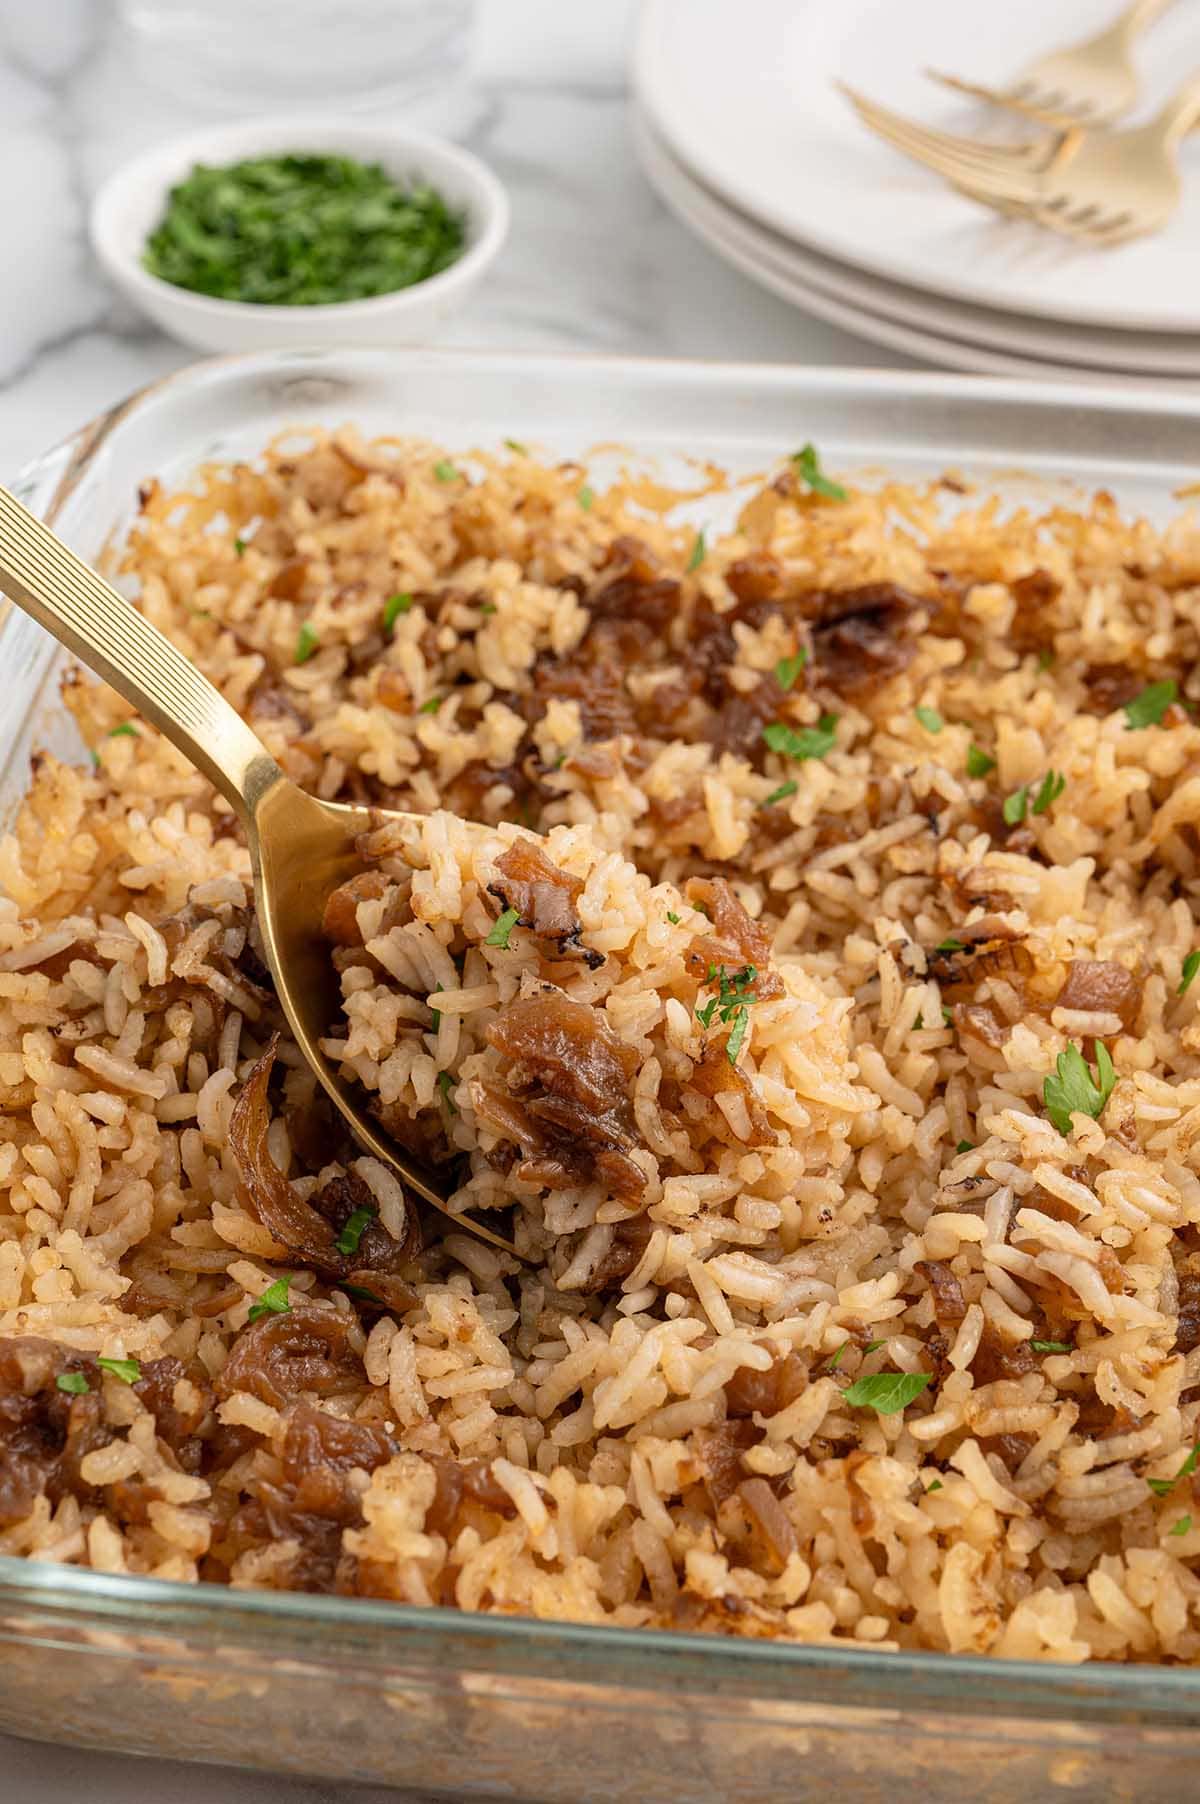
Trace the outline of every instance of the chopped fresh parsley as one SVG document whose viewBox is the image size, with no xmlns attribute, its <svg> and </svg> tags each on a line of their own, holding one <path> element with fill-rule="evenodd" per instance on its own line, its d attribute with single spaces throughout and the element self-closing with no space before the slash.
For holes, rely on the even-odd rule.
<svg viewBox="0 0 1200 1804">
<path fill-rule="evenodd" d="M 520 918 L 518 908 L 509 908 L 504 910 L 495 922 L 484 943 L 489 946 L 508 950 L 511 931 Z"/>
<path fill-rule="evenodd" d="M 390 596 L 385 603 L 383 618 L 383 625 L 385 632 L 391 632 L 398 618 L 409 611 L 413 604 L 413 595 L 407 592 L 398 592 Z"/>
<path fill-rule="evenodd" d="M 1179 1518 L 1168 1532 L 1171 1537 L 1182 1536 L 1188 1533 L 1192 1524 L 1192 1518 L 1190 1514 L 1185 1514 Z"/>
<path fill-rule="evenodd" d="M 931 734 L 938 734 L 943 730 L 944 724 L 943 718 L 938 711 L 932 708 L 918 705 L 914 710 L 915 716 L 920 724 Z"/>
<path fill-rule="evenodd" d="M 943 1026 L 950 1027 L 953 1025 L 953 1015 L 951 1009 L 944 1004 L 940 1006 Z"/>
<path fill-rule="evenodd" d="M 980 778 L 987 775 L 996 765 L 996 760 L 972 742 L 968 749 L 966 767 L 968 776 L 974 778 Z"/>
<path fill-rule="evenodd" d="M 434 1007 L 431 1012 L 433 1030 L 436 1032 L 440 1028 L 441 1012 Z"/>
<path fill-rule="evenodd" d="M 1072 1351 L 1070 1344 L 1053 1341 L 1039 1340 L 1034 1339 L 1029 1342 L 1032 1351 L 1043 1353 L 1068 1353 Z"/>
<path fill-rule="evenodd" d="M 334 1243 L 338 1251 L 348 1257 L 357 1254 L 362 1236 L 370 1222 L 374 1219 L 376 1212 L 374 1207 L 364 1206 L 354 1210 L 348 1217 Z"/>
<path fill-rule="evenodd" d="M 504 445 L 518 455 L 527 456 L 529 451 L 525 444 L 513 438 L 507 437 L 503 441 Z"/>
<path fill-rule="evenodd" d="M 457 1115 L 459 1111 L 456 1104 L 451 1096 L 450 1091 L 454 1084 L 454 1079 L 449 1071 L 441 1071 L 438 1076 L 437 1082 L 443 1098 L 450 1115 Z"/>
<path fill-rule="evenodd" d="M 444 483 L 456 480 L 462 475 L 453 462 L 447 459 L 442 459 L 435 463 L 433 472 L 437 480 Z"/>
<path fill-rule="evenodd" d="M 943 1482 L 939 1479 L 934 1479 L 929 1485 L 926 1490 L 926 1494 L 930 1494 L 943 1488 Z"/>
<path fill-rule="evenodd" d="M 730 975 L 723 964 L 719 968 L 709 964 L 707 982 L 718 986 L 718 994 L 696 1009 L 697 1018 L 706 1030 L 711 1026 L 715 1017 L 730 1028 L 726 1044 L 726 1054 L 731 1065 L 735 1066 L 749 1026 L 748 1007 L 758 1000 L 752 989 L 757 978 L 757 968 L 750 963 Z"/>
<path fill-rule="evenodd" d="M 59 1391 L 72 1395 L 80 1395 L 88 1393 L 90 1387 L 86 1375 L 82 1372 L 72 1372 L 60 1373 L 56 1379 L 56 1387 Z"/>
<path fill-rule="evenodd" d="M 786 692 L 792 689 L 808 662 L 808 652 L 806 647 L 801 647 L 794 656 L 782 659 L 776 664 L 774 673 L 781 688 Z"/>
<path fill-rule="evenodd" d="M 1055 1127 L 1064 1135 L 1071 1131 L 1073 1113 L 1083 1113 L 1098 1119 L 1111 1095 L 1117 1079 L 1111 1058 L 1102 1041 L 1096 1042 L 1096 1075 L 1094 1079 L 1090 1068 L 1078 1047 L 1072 1042 L 1057 1056 L 1056 1075 L 1046 1076 L 1043 1093 L 1046 1111 Z"/>
<path fill-rule="evenodd" d="M 701 565 L 706 555 L 706 543 L 705 534 L 702 529 L 696 536 L 685 568 L 687 573 L 693 572 Z"/>
<path fill-rule="evenodd" d="M 289 1296 L 290 1276 L 283 1276 L 270 1284 L 250 1307 L 247 1319 L 251 1324 L 270 1314 L 281 1314 L 289 1312 L 291 1308 Z"/>
<path fill-rule="evenodd" d="M 976 1144 L 966 1139 L 961 1139 L 956 1146 L 956 1155 L 960 1155 L 970 1150 L 974 1150 Z"/>
<path fill-rule="evenodd" d="M 1037 666 L 1040 671 L 1046 671 L 1053 667 L 1055 660 L 1055 654 L 1052 649 L 1044 648 L 1037 654 Z"/>
<path fill-rule="evenodd" d="M 848 1348 L 853 1344 L 849 1338 L 840 1344 L 833 1355 L 827 1363 L 827 1371 L 832 1372 L 838 1368 Z"/>
<path fill-rule="evenodd" d="M 770 750 L 797 761 L 823 758 L 835 747 L 837 715 L 825 712 L 821 716 L 816 728 L 808 727 L 797 730 L 782 722 L 773 722 L 763 728 L 762 736 Z"/>
<path fill-rule="evenodd" d="M 737 1062 L 749 1025 L 749 1012 L 744 1006 L 735 1016 L 726 1043 L 726 1054 L 730 1064 L 736 1066 Z"/>
<path fill-rule="evenodd" d="M 102 1369 L 126 1384 L 131 1385 L 140 1380 L 142 1374 L 138 1361 L 128 1358 L 123 1359 L 104 1357 L 99 1357 L 97 1363 Z"/>
<path fill-rule="evenodd" d="M 1032 803 L 1032 814 L 1039 815 L 1046 813 L 1052 804 L 1064 791 L 1066 784 L 1065 775 L 1050 770 L 1046 775 Z"/>
<path fill-rule="evenodd" d="M 101 766 L 101 760 L 97 751 L 93 748 L 89 748 L 88 754 L 94 769 L 98 771 Z"/>
<path fill-rule="evenodd" d="M 788 780 L 776 788 L 760 803 L 760 807 L 766 808 L 774 805 L 796 793 L 799 786 L 795 780 Z"/>
<path fill-rule="evenodd" d="M 842 1392 L 844 1400 L 853 1407 L 872 1408 L 881 1416 L 891 1415 L 902 1410 L 926 1389 L 932 1381 L 932 1373 L 885 1372 L 859 1378 Z"/>
<path fill-rule="evenodd" d="M 143 248 L 142 262 L 152 275 L 185 289 L 233 302 L 294 306 L 337 304 L 394 292 L 430 278 L 459 260 L 466 242 L 466 217 L 428 184 L 399 181 L 380 164 L 332 154 L 295 152 L 262 155 L 219 165 L 197 164 L 170 192 L 166 206 Z"/>
<path fill-rule="evenodd" d="M 301 665 L 308 661 L 318 648 L 319 640 L 317 632 L 309 622 L 305 622 L 300 629 L 297 640 L 294 655 L 294 664 Z"/>
<path fill-rule="evenodd" d="M 936 945 L 934 949 L 935 953 L 946 954 L 956 953 L 965 949 L 965 943 L 951 935 Z"/>
<path fill-rule="evenodd" d="M 480 614 L 485 617 L 493 615 L 497 612 L 497 608 L 496 604 L 489 602 L 485 602 L 480 605 Z"/>
<path fill-rule="evenodd" d="M 1181 972 L 1181 979 L 1177 989 L 1177 996 L 1183 996 L 1194 980 L 1200 968 L 1200 950 L 1194 950 L 1187 954 L 1183 962 Z"/>
<path fill-rule="evenodd" d="M 918 1012 L 914 1022 L 914 1031 L 920 1031 L 923 1029 L 923 1013 Z"/>
<path fill-rule="evenodd" d="M 681 918 L 675 911 L 667 911 L 666 919 L 672 924 L 679 925 Z"/>
<path fill-rule="evenodd" d="M 138 729 L 132 722 L 128 721 L 118 725 L 109 731 L 107 737 L 111 738 L 127 736 L 138 737 Z"/>
<path fill-rule="evenodd" d="M 1168 708 L 1178 699 L 1178 685 L 1172 678 L 1145 685 L 1124 707 L 1127 720 L 1127 731 L 1160 724 Z"/>
<path fill-rule="evenodd" d="M 1002 808 L 1003 819 L 1010 826 L 1018 825 L 1025 819 L 1028 803 L 1028 785 L 1022 785 L 1003 800 Z"/>
<path fill-rule="evenodd" d="M 441 706 L 443 698 L 435 695 L 428 698 L 420 707 L 418 712 L 422 714 L 435 714 Z"/>
<path fill-rule="evenodd" d="M 866 1344 L 863 1350 L 865 1355 L 877 1350 L 886 1344 L 886 1340 L 882 1339 L 873 1339 Z"/>
<path fill-rule="evenodd" d="M 845 502 L 848 498 L 848 492 L 844 487 L 828 478 L 821 469 L 819 454 L 813 444 L 807 442 L 800 450 L 792 455 L 792 461 L 800 478 L 813 493 L 834 501 Z"/>
<path fill-rule="evenodd" d="M 590 511 L 595 500 L 594 492 L 589 485 L 585 484 L 577 492 L 577 501 L 583 511 Z"/>
<path fill-rule="evenodd" d="M 1174 1477 L 1167 1479 L 1149 1478 L 1146 1482 L 1154 1494 L 1160 1497 L 1168 1495 L 1179 1480 L 1194 1473 L 1200 1460 L 1200 1443 L 1197 1443 L 1186 1457 Z"/>
<path fill-rule="evenodd" d="M 243 556 L 247 548 L 247 542 L 237 536 L 233 542 L 235 553 L 239 558 Z"/>
</svg>

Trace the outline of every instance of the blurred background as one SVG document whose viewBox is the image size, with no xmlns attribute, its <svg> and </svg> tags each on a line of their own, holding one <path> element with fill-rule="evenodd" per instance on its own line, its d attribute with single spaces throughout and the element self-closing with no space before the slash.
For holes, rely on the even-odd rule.
<svg viewBox="0 0 1200 1804">
<path fill-rule="evenodd" d="M 835 8 L 810 0 L 620 0 L 215 0 L 0 0 L 0 187 L 6 230 L 0 298 L 0 470 L 6 473 L 128 392 L 207 349 L 256 349 L 308 331 L 323 345 L 375 342 L 957 370 L 1200 393 L 1200 295 L 1194 277 L 1200 194 L 1200 60 L 1195 0 L 1018 0 L 991 10 L 953 0 L 841 0 Z M 490 201 L 491 246 L 455 276 L 453 305 L 430 309 L 415 285 L 381 324 L 251 321 L 258 309 L 240 302 L 228 314 L 178 342 L 150 320 L 198 310 L 181 288 L 148 281 L 141 266 L 146 237 L 198 157 L 226 165 L 233 157 L 188 145 L 190 135 L 219 128 L 252 141 L 288 119 L 327 128 L 335 149 L 338 132 L 375 132 L 391 175 L 413 164 L 405 133 L 432 134 L 448 168 L 464 150 Z M 142 201 L 106 235 L 96 224 L 108 194 L 142 182 Z M 995 89 L 990 102 L 931 78 L 931 65 Z M 1163 130 L 1152 148 L 1128 127 L 1157 117 Z M 1153 191 L 1152 211 L 1134 219 L 1125 202 Z M 1100 33 L 1100 55 L 1060 55 Z"/>
<path fill-rule="evenodd" d="M 604 0 L 594 7 L 548 0 L 400 4 L 395 0 L 199 0 L 0 0 L 0 197 L 7 228 L 0 293 L 0 467 L 5 474 L 123 394 L 196 355 L 158 332 L 105 282 L 87 245 L 87 205 L 104 179 L 133 155 L 174 135 L 238 118 L 329 106 L 449 135 L 483 157 L 507 188 L 512 208 L 511 237 L 485 283 L 437 342 L 478 347 L 861 363 L 906 362 L 796 311 L 732 270 L 671 216 L 642 173 L 632 141 L 629 69 L 635 0 Z M 422 80 L 406 86 L 410 51 Z M 392 21 L 384 35 L 370 26 L 381 13 Z M 446 31 L 421 30 L 433 16 Z"/>
</svg>

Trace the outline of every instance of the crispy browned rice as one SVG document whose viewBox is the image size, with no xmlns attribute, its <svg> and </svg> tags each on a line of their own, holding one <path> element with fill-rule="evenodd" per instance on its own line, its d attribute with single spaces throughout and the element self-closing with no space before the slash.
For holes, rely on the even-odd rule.
<svg viewBox="0 0 1200 1804">
<path fill-rule="evenodd" d="M 255 934 L 243 835 L 202 778 L 106 689 L 75 679 L 65 691 L 96 768 L 38 760 L 28 799 L 0 856 L 0 1428 L 0 1551 L 169 1578 L 331 1591 L 580 1620 L 1039 1657 L 1195 1660 L 1200 1649 L 1200 1518 L 1191 1470 L 1200 1401 L 1200 983 L 1190 987 L 1199 883 L 1200 534 L 1186 517 L 1164 531 L 1122 518 L 1109 498 L 1036 514 L 904 488 L 818 496 L 788 464 L 714 543 L 522 452 L 462 462 L 413 440 L 364 445 L 347 432 L 269 448 L 257 464 L 203 472 L 187 494 L 149 492 L 125 560 L 142 609 L 216 681 L 298 781 L 324 795 L 418 810 L 421 827 L 370 835 L 361 878 L 331 901 L 326 924 L 345 999 L 327 1042 L 392 1132 L 445 1167 L 460 1207 L 512 1228 L 524 1262 L 412 1211 L 393 1178 L 339 1135 L 282 1025 Z"/>
</svg>

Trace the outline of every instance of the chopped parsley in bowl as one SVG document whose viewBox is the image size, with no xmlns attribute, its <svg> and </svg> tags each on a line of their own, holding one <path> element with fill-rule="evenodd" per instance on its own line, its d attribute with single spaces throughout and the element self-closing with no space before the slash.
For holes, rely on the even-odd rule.
<svg viewBox="0 0 1200 1804">
<path fill-rule="evenodd" d="M 410 287 L 444 271 L 461 256 L 466 242 L 465 216 L 428 183 L 397 181 L 381 165 L 335 154 L 294 152 L 248 158 L 222 166 L 195 164 L 187 178 L 172 188 L 164 215 L 147 239 L 142 261 L 149 273 L 178 287 L 224 300 L 262 305 L 313 306 L 363 300 Z"/>
<path fill-rule="evenodd" d="M 313 115 L 219 126 L 156 146 L 117 170 L 97 193 L 90 215 L 91 243 L 105 272 L 133 303 L 172 336 L 204 351 L 426 344 L 477 287 L 500 253 L 508 231 L 509 207 L 504 188 L 480 158 L 444 139 L 393 124 Z"/>
</svg>

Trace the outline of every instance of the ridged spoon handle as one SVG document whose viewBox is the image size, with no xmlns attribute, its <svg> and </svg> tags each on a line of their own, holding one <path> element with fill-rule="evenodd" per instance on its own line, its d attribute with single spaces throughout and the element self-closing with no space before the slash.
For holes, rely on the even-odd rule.
<svg viewBox="0 0 1200 1804">
<path fill-rule="evenodd" d="M 0 589 L 120 694 L 204 773 L 250 826 L 259 799 L 283 774 L 252 730 L 196 666 L 125 599 L 6 490 L 0 487 Z"/>
</svg>

